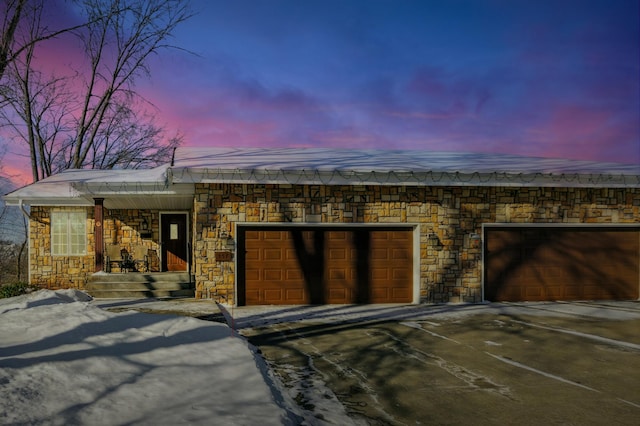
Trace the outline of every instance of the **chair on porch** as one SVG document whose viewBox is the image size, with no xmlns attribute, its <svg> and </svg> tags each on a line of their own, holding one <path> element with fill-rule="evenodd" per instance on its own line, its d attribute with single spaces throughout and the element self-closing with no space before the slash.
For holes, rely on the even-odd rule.
<svg viewBox="0 0 640 426">
<path fill-rule="evenodd" d="M 115 244 L 107 244 L 105 248 L 106 255 L 105 260 L 106 272 L 111 273 L 112 271 L 112 265 L 115 264 L 119 268 L 121 272 L 126 272 L 124 267 L 127 261 L 126 257 L 127 255 L 126 251 L 122 249 L 119 245 Z"/>
<path fill-rule="evenodd" d="M 134 245 L 132 249 L 131 261 L 134 266 L 135 270 L 139 272 L 149 272 L 149 265 L 148 248 L 143 245 Z"/>
</svg>

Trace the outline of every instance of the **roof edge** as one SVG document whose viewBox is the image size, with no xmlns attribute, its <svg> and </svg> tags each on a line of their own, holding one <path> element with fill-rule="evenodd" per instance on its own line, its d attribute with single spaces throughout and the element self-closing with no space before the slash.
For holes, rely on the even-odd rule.
<svg viewBox="0 0 640 426">
<path fill-rule="evenodd" d="M 457 172 L 380 172 L 300 170 L 274 170 L 262 169 L 258 170 L 195 168 L 178 168 L 169 170 L 172 182 L 177 183 L 236 183 L 326 185 L 389 185 L 412 186 L 493 186 L 516 187 L 566 187 L 609 188 L 640 188 L 640 174 L 570 173 L 565 174 L 541 173 L 519 173 L 497 172 L 487 173 L 475 172 L 471 173 Z"/>
</svg>

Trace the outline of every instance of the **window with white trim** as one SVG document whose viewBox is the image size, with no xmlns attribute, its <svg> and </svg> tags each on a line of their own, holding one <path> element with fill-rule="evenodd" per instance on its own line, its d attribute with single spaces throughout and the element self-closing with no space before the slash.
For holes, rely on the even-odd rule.
<svg viewBox="0 0 640 426">
<path fill-rule="evenodd" d="M 86 254 L 87 239 L 86 232 L 86 212 L 51 212 L 51 245 L 52 255 L 80 256 Z"/>
</svg>

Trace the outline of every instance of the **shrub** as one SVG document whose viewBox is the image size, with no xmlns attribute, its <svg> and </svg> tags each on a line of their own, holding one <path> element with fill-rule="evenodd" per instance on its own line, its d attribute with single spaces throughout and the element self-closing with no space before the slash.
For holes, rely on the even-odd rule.
<svg viewBox="0 0 640 426">
<path fill-rule="evenodd" d="M 0 286 L 0 298 L 7 298 L 16 296 L 24 294 L 29 292 L 33 289 L 27 283 L 21 282 L 7 284 Z"/>
</svg>

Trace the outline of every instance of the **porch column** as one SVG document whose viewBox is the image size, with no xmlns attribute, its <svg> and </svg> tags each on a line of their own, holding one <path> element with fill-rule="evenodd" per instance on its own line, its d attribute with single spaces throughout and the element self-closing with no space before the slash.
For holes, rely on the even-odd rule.
<svg viewBox="0 0 640 426">
<path fill-rule="evenodd" d="M 95 248 L 95 272 L 99 272 L 103 270 L 104 258 L 104 241 L 103 218 L 103 198 L 95 198 L 94 201 L 95 202 L 94 209 L 95 228 L 94 232 Z"/>
</svg>

